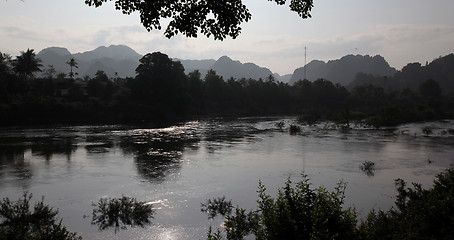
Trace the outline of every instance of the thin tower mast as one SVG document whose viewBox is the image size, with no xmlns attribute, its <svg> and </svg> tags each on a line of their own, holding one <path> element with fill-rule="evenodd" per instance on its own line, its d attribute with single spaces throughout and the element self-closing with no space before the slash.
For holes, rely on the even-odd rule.
<svg viewBox="0 0 454 240">
<path fill-rule="evenodd" d="M 306 77 L 307 66 L 306 63 L 306 45 L 305 47 L 305 57 L 304 72 L 304 80 L 308 79 Z"/>
</svg>

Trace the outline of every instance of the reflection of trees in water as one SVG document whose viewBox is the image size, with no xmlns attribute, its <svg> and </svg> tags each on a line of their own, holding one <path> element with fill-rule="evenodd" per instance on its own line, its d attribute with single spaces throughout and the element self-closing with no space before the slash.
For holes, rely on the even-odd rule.
<svg viewBox="0 0 454 240">
<path fill-rule="evenodd" d="M 87 153 L 92 154 L 96 154 L 105 153 L 109 151 L 109 149 L 114 147 L 114 141 L 111 137 L 110 135 L 103 134 L 100 134 L 96 135 L 88 135 L 86 138 L 87 145 L 85 147 Z"/>
<path fill-rule="evenodd" d="M 43 137 L 9 136 L 2 136 L 0 139 L 0 178 L 11 176 L 16 180 L 12 182 L 18 184 L 27 189 L 28 183 L 32 178 L 34 169 L 31 163 L 33 159 L 27 156 L 27 152 L 33 156 L 42 156 L 46 161 L 50 161 L 53 157 L 54 154 L 61 154 L 66 156 L 70 161 L 72 153 L 76 151 L 77 147 L 74 137 L 55 137 L 47 136 Z"/>
<path fill-rule="evenodd" d="M 117 126 L 60 128 L 54 129 L 36 129 L 11 131 L 0 135 L 0 179 L 6 174 L 10 177 L 14 176 L 15 179 L 30 179 L 33 175 L 33 171 L 31 161 L 37 157 L 45 159 L 48 164 L 57 154 L 65 156 L 69 160 L 78 149 L 78 145 L 82 144 L 88 154 L 103 154 L 119 146 L 125 154 L 133 154 L 138 173 L 142 177 L 148 181 L 165 180 L 167 173 L 179 171 L 184 151 L 188 149 L 198 151 L 202 138 L 207 150 L 212 153 L 220 149 L 233 146 L 237 143 L 243 143 L 257 140 L 256 134 L 261 132 L 253 127 L 253 123 L 243 122 L 238 120 L 230 121 L 223 121 L 197 122 L 188 122 L 182 125 L 165 128 L 145 129 L 130 128 L 124 129 Z"/>
<path fill-rule="evenodd" d="M 72 153 L 77 150 L 77 146 L 74 137 L 47 137 L 45 138 L 40 138 L 32 139 L 32 143 L 31 148 L 33 155 L 42 156 L 48 161 L 51 160 L 54 154 L 58 154 L 65 155 L 70 161 Z"/>
<path fill-rule="evenodd" d="M 256 141 L 256 134 L 262 132 L 252 126 L 252 123 L 248 122 L 243 123 L 237 120 L 231 122 L 225 121 L 207 123 L 207 124 L 203 132 L 204 139 L 206 143 L 206 147 L 209 153 L 213 153 L 218 150 L 220 150 L 225 147 L 231 147 L 234 143 L 252 142 Z"/>
<path fill-rule="evenodd" d="M 26 161 L 25 156 L 26 147 L 19 145 L 6 145 L 0 144 L 0 177 L 3 177 L 5 175 L 11 175 L 20 180 L 29 180 L 32 176 L 32 170 L 30 162 Z"/>
<path fill-rule="evenodd" d="M 125 229 L 129 226 L 134 227 L 136 226 L 143 227 L 152 223 L 149 220 L 153 218 L 154 212 L 153 205 L 145 202 L 140 202 L 133 198 L 124 196 L 120 198 L 100 198 L 97 204 L 93 203 L 94 208 L 92 215 L 92 225 L 98 225 L 99 230 L 105 230 L 113 227 L 116 234 L 121 229 Z"/>
<path fill-rule="evenodd" d="M 130 135 L 123 137 L 120 142 L 120 146 L 125 154 L 133 154 L 139 175 L 149 181 L 164 181 L 167 174 L 166 173 L 180 171 L 183 152 L 187 147 L 196 148 L 200 138 L 191 132 L 182 132 L 177 130 L 167 131 L 161 131 L 157 129 L 155 130 L 144 131 L 138 130 Z"/>
</svg>

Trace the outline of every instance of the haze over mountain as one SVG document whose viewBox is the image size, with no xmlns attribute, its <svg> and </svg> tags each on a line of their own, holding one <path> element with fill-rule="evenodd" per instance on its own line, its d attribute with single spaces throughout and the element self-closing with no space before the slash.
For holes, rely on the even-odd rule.
<svg viewBox="0 0 454 240">
<path fill-rule="evenodd" d="M 267 68 L 259 66 L 253 63 L 241 63 L 240 61 L 234 60 L 227 56 L 223 56 L 216 60 L 212 59 L 196 60 L 184 60 L 176 58 L 173 60 L 177 60 L 182 63 L 185 69 L 186 74 L 195 70 L 199 70 L 199 71 L 203 77 L 209 70 L 214 70 L 218 75 L 223 77 L 224 81 L 232 77 L 238 79 L 244 78 L 249 79 L 249 78 L 256 79 L 266 79 L 272 74 L 277 81 L 288 82 L 292 74 L 280 76 L 278 73 L 273 73 Z"/>
<path fill-rule="evenodd" d="M 139 63 L 139 60 L 142 56 L 129 47 L 121 45 L 112 45 L 108 47 L 99 47 L 91 51 L 72 54 L 66 48 L 58 47 L 52 47 L 41 50 L 36 56 L 42 60 L 43 69 L 49 68 L 49 65 L 53 65 L 57 73 L 69 73 L 70 69 L 69 65 L 65 63 L 71 58 L 75 59 L 79 68 L 73 69 L 80 77 L 87 76 L 93 77 L 98 70 L 102 70 L 110 77 L 114 77 L 116 72 L 119 77 L 135 76 L 135 70 Z"/>
<path fill-rule="evenodd" d="M 207 72 L 207 71 L 211 69 L 214 64 L 215 64 L 216 60 L 212 59 L 196 60 L 186 60 L 175 58 L 173 58 L 173 60 L 180 61 L 184 67 L 185 69 L 185 73 L 187 74 L 195 70 L 199 70 L 203 77 Z"/>
<path fill-rule="evenodd" d="M 274 76 L 275 80 L 292 84 L 299 80 L 304 78 L 304 72 L 306 68 L 306 78 L 311 81 L 321 78 L 346 86 L 351 86 L 356 85 L 361 82 L 377 83 L 376 79 L 382 79 L 385 77 L 392 79 L 394 75 L 403 73 L 408 75 L 411 69 L 416 69 L 418 72 L 421 64 L 412 68 L 416 63 L 408 65 L 400 71 L 390 67 L 386 60 L 380 55 L 373 56 L 365 55 L 348 55 L 339 59 L 326 62 L 316 60 L 312 61 L 304 67 L 299 68 L 294 71 L 293 75 L 287 75 L 281 76 L 275 72 L 274 74 L 267 68 L 261 67 L 253 63 L 242 63 L 227 56 L 223 56 L 216 60 L 212 59 L 196 60 L 185 60 L 174 58 L 182 63 L 185 69 L 186 74 L 195 70 L 199 70 L 203 78 L 208 70 L 212 69 L 226 80 L 232 77 L 238 79 L 243 78 L 250 79 L 267 79 L 270 75 Z M 86 76 L 93 77 L 98 70 L 102 70 L 110 77 L 133 77 L 136 75 L 135 70 L 139 64 L 139 60 L 142 56 L 132 49 L 126 46 L 120 45 L 112 45 L 108 47 L 99 47 L 91 51 L 72 54 L 66 48 L 58 47 L 52 47 L 44 49 L 37 54 L 37 57 L 41 59 L 44 71 L 49 65 L 53 65 L 57 73 L 69 73 L 70 68 L 67 63 L 71 57 L 75 58 L 79 68 L 73 70 L 78 73 L 78 77 L 82 77 Z M 387 84 L 397 87 L 409 84 L 390 83 L 388 80 Z M 416 72 L 411 76 L 418 76 Z M 411 82 L 411 79 L 407 79 L 406 82 Z M 427 73 L 423 77 L 428 77 Z"/>
<path fill-rule="evenodd" d="M 221 56 L 215 63 L 212 67 L 213 71 L 214 69 L 218 75 L 223 76 L 225 80 L 231 77 L 239 79 L 245 77 L 245 78 L 260 79 L 264 79 L 274 74 L 268 69 L 263 67 L 260 67 L 253 63 L 242 63 L 238 61 L 235 61 L 226 56 Z"/>
<path fill-rule="evenodd" d="M 52 47 L 44 49 L 37 54 L 37 58 L 41 58 L 44 70 L 52 64 L 57 72 L 69 73 L 70 67 L 66 63 L 70 58 L 74 58 L 78 64 L 78 69 L 73 69 L 80 77 L 87 76 L 93 77 L 98 70 L 102 70 L 110 77 L 114 77 L 116 72 L 119 77 L 131 77 L 135 76 L 135 70 L 139 64 L 139 61 L 142 56 L 129 47 L 121 45 L 112 45 L 108 47 L 102 46 L 90 51 L 72 54 L 66 48 L 58 47 Z M 199 70 L 204 78 L 207 71 L 211 69 L 226 80 L 232 77 L 239 79 L 240 78 L 264 79 L 272 75 L 278 80 L 282 80 L 279 74 L 273 74 L 269 69 L 258 66 L 253 63 L 243 63 L 233 60 L 226 56 L 222 56 L 217 60 L 212 59 L 196 60 L 185 60 L 174 58 L 182 63 L 185 69 L 186 74 L 195 70 Z M 289 77 L 287 74 L 283 79 L 288 81 Z"/>
<path fill-rule="evenodd" d="M 289 83 L 292 84 L 301 79 L 304 79 L 305 70 L 306 72 L 306 79 L 313 81 L 322 78 L 330 81 L 334 83 L 338 83 L 345 86 L 352 82 L 358 73 L 364 73 L 379 76 L 393 76 L 398 71 L 394 68 L 390 67 L 386 60 L 382 56 L 378 55 L 372 57 L 368 55 L 347 55 L 340 59 L 328 61 L 327 63 L 317 60 L 312 61 L 304 67 L 299 68 L 294 71 Z"/>
<path fill-rule="evenodd" d="M 403 67 L 402 70 L 390 77 L 385 78 L 370 74 L 366 74 L 362 73 L 357 75 L 354 80 L 347 86 L 351 89 L 356 86 L 372 84 L 386 89 L 390 88 L 396 90 L 401 90 L 408 88 L 417 92 L 419 89 L 420 84 L 429 79 L 435 80 L 439 85 L 443 93 L 450 93 L 454 92 L 454 54 L 450 54 L 445 56 L 440 57 L 425 65 L 418 63 L 410 63 Z"/>
</svg>

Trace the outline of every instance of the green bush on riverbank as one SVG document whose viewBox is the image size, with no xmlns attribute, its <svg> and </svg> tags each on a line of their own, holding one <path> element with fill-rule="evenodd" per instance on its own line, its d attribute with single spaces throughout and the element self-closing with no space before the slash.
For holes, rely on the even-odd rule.
<svg viewBox="0 0 454 240">
<path fill-rule="evenodd" d="M 56 216 L 59 212 L 46 205 L 42 200 L 36 203 L 31 211 L 30 202 L 32 195 L 24 192 L 23 198 L 21 198 L 16 202 L 9 201 L 9 198 L 4 198 L 0 203 L 0 220 L 3 220 L 0 224 L 0 240 L 72 240 L 83 239 L 75 233 L 70 232 L 62 224 L 61 220 L 56 224 Z"/>
<path fill-rule="evenodd" d="M 340 182 L 332 193 L 322 187 L 311 189 L 307 176 L 303 175 L 302 180 L 295 185 L 288 180 L 283 188 L 279 190 L 277 197 L 273 198 L 265 193 L 266 189 L 260 182 L 258 193 L 258 209 L 249 212 L 238 207 L 225 216 L 225 234 L 227 239 L 232 240 L 244 239 L 247 235 L 253 235 L 258 239 L 347 239 L 351 240 L 400 239 L 454 239 L 454 169 L 449 169 L 437 176 L 432 189 L 424 189 L 418 184 L 413 184 L 413 188 L 406 188 L 406 183 L 401 179 L 395 180 L 397 192 L 396 206 L 387 211 L 379 210 L 372 210 L 364 221 L 358 223 L 356 210 L 352 208 L 342 209 L 346 184 Z M 221 231 L 212 232 L 211 226 L 206 239 L 218 240 L 222 239 Z"/>
</svg>

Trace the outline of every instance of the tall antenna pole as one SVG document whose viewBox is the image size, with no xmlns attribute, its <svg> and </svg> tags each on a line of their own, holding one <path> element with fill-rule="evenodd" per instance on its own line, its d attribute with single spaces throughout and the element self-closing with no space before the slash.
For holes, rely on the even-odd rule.
<svg viewBox="0 0 454 240">
<path fill-rule="evenodd" d="M 305 47 L 305 57 L 304 72 L 304 80 L 308 79 L 306 77 L 307 66 L 306 63 L 306 45 Z"/>
</svg>

